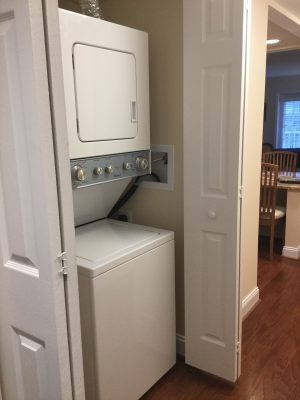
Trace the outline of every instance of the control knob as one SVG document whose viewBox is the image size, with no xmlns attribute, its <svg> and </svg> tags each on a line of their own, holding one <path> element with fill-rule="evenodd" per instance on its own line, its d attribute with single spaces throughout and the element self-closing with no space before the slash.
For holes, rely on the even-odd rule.
<svg viewBox="0 0 300 400">
<path fill-rule="evenodd" d="M 123 169 L 127 171 L 131 169 L 131 167 L 132 167 L 130 162 L 124 162 L 123 165 Z"/>
<path fill-rule="evenodd" d="M 105 172 L 109 174 L 112 174 L 114 170 L 114 167 L 111 165 L 107 165 L 105 169 Z"/>
<path fill-rule="evenodd" d="M 98 175 L 101 175 L 103 172 L 103 168 L 101 167 L 96 167 L 96 169 L 95 167 L 93 171 L 94 175 L 100 176 Z"/>
<path fill-rule="evenodd" d="M 86 172 L 84 168 L 78 165 L 77 165 L 72 168 L 72 175 L 73 179 L 80 182 L 84 182 L 86 179 Z"/>
<path fill-rule="evenodd" d="M 136 160 L 136 164 L 138 169 L 145 170 L 147 169 L 149 164 L 147 159 L 143 157 L 138 157 Z"/>
</svg>

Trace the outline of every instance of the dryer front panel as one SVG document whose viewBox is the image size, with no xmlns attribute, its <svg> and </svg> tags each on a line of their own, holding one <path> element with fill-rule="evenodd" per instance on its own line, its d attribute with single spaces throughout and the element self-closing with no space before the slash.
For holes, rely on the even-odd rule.
<svg viewBox="0 0 300 400">
<path fill-rule="evenodd" d="M 133 139 L 137 136 L 137 97 L 136 64 L 134 54 L 104 48 L 79 44 L 75 44 L 73 48 L 76 104 L 77 105 L 78 135 L 79 139 L 83 142 L 94 142 L 106 140 Z"/>
<path fill-rule="evenodd" d="M 148 37 L 147 33 L 98 19 L 60 9 L 59 13 L 66 112 L 70 159 L 125 153 L 150 149 L 149 94 Z"/>
</svg>

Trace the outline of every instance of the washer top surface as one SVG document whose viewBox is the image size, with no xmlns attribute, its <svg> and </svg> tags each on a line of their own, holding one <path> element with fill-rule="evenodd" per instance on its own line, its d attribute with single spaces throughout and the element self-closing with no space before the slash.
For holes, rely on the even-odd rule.
<svg viewBox="0 0 300 400">
<path fill-rule="evenodd" d="M 128 223 L 108 219 L 104 219 L 76 228 L 76 247 L 77 261 L 80 273 L 93 277 L 105 272 L 164 243 L 174 238 L 174 233 L 169 231 Z"/>
</svg>

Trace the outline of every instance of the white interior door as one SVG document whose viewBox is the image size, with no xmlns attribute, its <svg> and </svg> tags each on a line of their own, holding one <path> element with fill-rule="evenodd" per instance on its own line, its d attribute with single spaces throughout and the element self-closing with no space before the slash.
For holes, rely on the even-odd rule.
<svg viewBox="0 0 300 400">
<path fill-rule="evenodd" d="M 45 51 L 42 4 L 41 0 L 0 0 L 0 187 L 0 300 L 1 306 L 0 323 L 0 350 L 1 384 L 3 400 L 67 400 L 72 398 L 64 291 L 64 279 L 58 271 L 60 266 L 57 256 L 61 251 L 61 243 L 56 182 L 50 112 Z"/>
<path fill-rule="evenodd" d="M 240 325 L 239 320 L 239 246 L 240 224 L 241 148 L 243 125 L 244 75 L 246 37 L 246 21 L 247 11 L 243 0 L 184 0 L 184 169 L 185 274 L 186 352 L 186 363 L 233 382 L 238 378 L 240 365 L 239 346 Z"/>
</svg>

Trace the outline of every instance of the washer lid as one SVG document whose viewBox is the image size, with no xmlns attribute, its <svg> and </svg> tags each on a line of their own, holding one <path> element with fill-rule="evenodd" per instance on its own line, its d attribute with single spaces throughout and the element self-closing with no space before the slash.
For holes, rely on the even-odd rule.
<svg viewBox="0 0 300 400">
<path fill-rule="evenodd" d="M 90 276 L 96 276 L 118 265 L 146 252 L 159 245 L 167 241 L 172 240 L 174 236 L 173 232 L 166 231 L 154 228 L 137 225 L 108 219 L 105 219 L 76 228 L 76 250 L 78 266 L 80 272 Z"/>
</svg>

